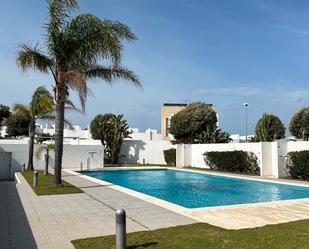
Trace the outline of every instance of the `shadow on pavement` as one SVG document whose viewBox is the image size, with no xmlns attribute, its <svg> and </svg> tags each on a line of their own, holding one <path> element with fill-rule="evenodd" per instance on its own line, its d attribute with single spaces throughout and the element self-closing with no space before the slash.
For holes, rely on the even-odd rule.
<svg viewBox="0 0 309 249">
<path fill-rule="evenodd" d="M 37 249 L 37 246 L 29 224 L 22 204 L 17 190 L 15 182 L 11 181 L 0 181 L 0 248 L 3 249 L 26 249 L 30 248 Z"/>
</svg>

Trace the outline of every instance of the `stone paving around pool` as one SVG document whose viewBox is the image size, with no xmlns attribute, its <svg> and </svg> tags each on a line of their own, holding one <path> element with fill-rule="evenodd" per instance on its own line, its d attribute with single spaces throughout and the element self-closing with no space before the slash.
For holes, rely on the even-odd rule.
<svg viewBox="0 0 309 249">
<path fill-rule="evenodd" d="M 30 248 L 49 249 L 61 249 L 74 248 L 70 242 L 71 240 L 83 238 L 113 234 L 115 233 L 115 209 L 120 208 L 125 208 L 127 212 L 127 228 L 128 232 L 157 229 L 158 228 L 189 224 L 196 222 L 196 221 L 163 208 L 106 187 L 99 185 L 76 176 L 63 173 L 63 179 L 81 188 L 85 193 L 79 194 L 44 196 L 37 196 L 32 190 L 21 174 L 17 173 L 21 183 L 16 185 L 14 182 L 0 182 L 0 233 L 1 249 L 26 249 Z"/>
<path fill-rule="evenodd" d="M 96 184 L 102 184 L 109 188 L 154 204 L 190 218 L 199 222 L 204 222 L 227 229 L 240 229 L 258 227 L 270 224 L 276 224 L 305 219 L 309 219 L 309 198 L 289 200 L 268 202 L 221 206 L 216 207 L 194 208 L 187 208 L 141 193 L 117 185 L 109 184 L 104 181 L 84 175 L 79 176 L 83 178 L 92 181 Z M 220 173 L 222 175 L 247 179 L 264 180 L 276 183 L 283 183 L 306 186 L 309 186 L 309 182 L 303 182 L 292 180 L 278 180 L 253 176 L 243 176 L 234 174 Z M 68 169 L 67 172 L 71 172 L 71 174 L 78 174 Z M 211 173 L 215 175 L 219 173 Z"/>
<path fill-rule="evenodd" d="M 200 221 L 205 222 L 228 229 L 236 229 L 254 227 L 303 219 L 309 219 L 309 200 L 307 199 L 229 206 L 189 209 L 172 206 L 149 197 L 143 200 L 142 196 L 132 196 L 132 193 L 115 189 L 115 186 L 103 186 L 99 183 L 67 172 L 63 172 L 63 179 L 68 182 L 82 189 L 85 193 L 79 194 L 44 196 L 37 196 L 19 172 L 17 175 L 20 180 L 20 185 L 13 182 L 0 182 L 0 233 L 1 249 L 26 249 L 30 248 L 55 249 L 61 249 L 74 248 L 70 241 L 76 239 L 98 236 L 114 234 L 115 230 L 115 209 L 120 208 L 125 208 L 127 215 L 127 232 L 156 229 L 166 227 L 190 224 Z"/>
</svg>

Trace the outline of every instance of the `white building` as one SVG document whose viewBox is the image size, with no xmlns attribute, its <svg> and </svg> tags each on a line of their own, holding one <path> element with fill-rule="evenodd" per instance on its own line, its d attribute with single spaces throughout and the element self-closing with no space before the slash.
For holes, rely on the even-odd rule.
<svg viewBox="0 0 309 249">
<path fill-rule="evenodd" d="M 239 134 L 234 134 L 230 135 L 231 140 L 232 138 L 232 143 L 241 143 L 246 141 L 246 136 L 242 136 Z M 249 140 L 253 138 L 255 136 L 253 135 L 247 135 L 247 140 Z"/>
<path fill-rule="evenodd" d="M 153 129 L 148 129 L 144 132 L 140 132 L 138 128 L 131 128 L 129 129 L 133 132 L 130 135 L 131 138 L 126 138 L 126 140 L 130 140 L 130 139 L 134 140 L 151 141 L 158 141 L 163 140 L 161 135 L 157 130 Z"/>
</svg>

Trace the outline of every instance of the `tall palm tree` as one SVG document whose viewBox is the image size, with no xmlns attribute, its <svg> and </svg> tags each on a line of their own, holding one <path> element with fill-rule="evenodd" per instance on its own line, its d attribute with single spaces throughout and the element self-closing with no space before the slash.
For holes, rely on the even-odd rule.
<svg viewBox="0 0 309 249">
<path fill-rule="evenodd" d="M 28 161 L 27 170 L 34 170 L 33 163 L 34 143 L 36 126 L 35 126 L 37 119 L 51 118 L 53 109 L 53 99 L 49 91 L 45 87 L 41 86 L 36 89 L 32 96 L 31 101 L 29 105 L 18 104 L 14 105 L 13 109 L 13 113 L 18 113 L 27 116 L 30 121 L 28 129 L 29 136 L 29 140 Z"/>
<path fill-rule="evenodd" d="M 138 77 L 130 70 L 120 65 L 123 48 L 122 42 L 126 40 L 131 41 L 137 39 L 129 27 L 119 22 L 106 19 L 102 20 L 95 16 L 90 14 L 82 14 L 71 18 L 72 11 L 78 8 L 78 4 L 76 0 L 48 0 L 48 21 L 46 25 L 46 39 L 47 53 L 42 53 L 39 49 L 37 45 L 33 46 L 29 44 L 21 44 L 17 56 L 17 64 L 23 71 L 32 68 L 44 73 L 51 73 L 54 79 L 54 100 L 56 113 L 55 118 L 55 137 L 54 186 L 61 186 L 61 170 L 63 149 L 64 107 L 64 102 L 70 90 L 76 91 L 80 98 L 83 110 L 86 98 L 89 93 L 87 82 L 90 79 L 94 79 L 99 78 L 110 84 L 115 79 L 127 80 L 137 86 L 141 86 Z M 105 64 L 98 64 L 103 61 Z"/>
</svg>

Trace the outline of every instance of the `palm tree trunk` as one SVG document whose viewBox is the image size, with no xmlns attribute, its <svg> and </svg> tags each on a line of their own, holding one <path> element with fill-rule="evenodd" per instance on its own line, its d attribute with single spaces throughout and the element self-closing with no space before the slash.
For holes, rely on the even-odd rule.
<svg viewBox="0 0 309 249">
<path fill-rule="evenodd" d="M 46 152 L 45 156 L 44 154 L 45 160 L 45 164 L 44 175 L 48 175 L 48 171 L 49 161 L 49 149 L 47 149 Z"/>
<path fill-rule="evenodd" d="M 31 120 L 29 126 L 29 140 L 28 157 L 28 161 L 27 170 L 34 170 L 33 162 L 34 146 L 35 128 L 35 121 L 33 120 Z"/>
<path fill-rule="evenodd" d="M 62 161 L 63 149 L 63 140 L 64 120 L 64 101 L 60 101 L 56 103 L 55 118 L 55 148 L 54 152 L 55 156 L 54 167 L 54 184 L 56 187 L 62 185 L 61 178 Z"/>
</svg>

